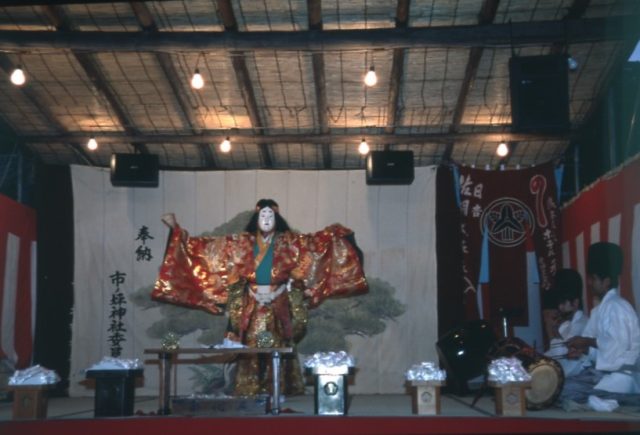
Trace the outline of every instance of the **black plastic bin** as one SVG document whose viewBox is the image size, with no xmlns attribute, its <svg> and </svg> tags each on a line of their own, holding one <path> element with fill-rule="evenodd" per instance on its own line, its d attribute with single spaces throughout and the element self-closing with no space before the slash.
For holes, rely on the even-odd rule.
<svg viewBox="0 0 640 435">
<path fill-rule="evenodd" d="M 132 370 L 88 370 L 86 373 L 87 378 L 95 379 L 95 389 L 94 412 L 94 417 L 129 416 L 133 415 L 135 392 L 135 381 L 137 377 L 141 377 L 143 373 L 143 369 L 136 369 Z"/>
</svg>

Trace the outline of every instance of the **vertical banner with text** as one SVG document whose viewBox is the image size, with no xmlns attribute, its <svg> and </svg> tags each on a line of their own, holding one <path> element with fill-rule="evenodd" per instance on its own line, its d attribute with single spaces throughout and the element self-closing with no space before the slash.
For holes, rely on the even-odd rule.
<svg viewBox="0 0 640 435">
<path fill-rule="evenodd" d="M 543 291 L 551 286 L 556 271 L 560 265 L 558 236 L 559 232 L 559 217 L 554 170 L 552 163 L 520 170 L 489 171 L 463 167 L 458 168 L 459 197 L 460 201 L 463 260 L 465 313 L 468 320 L 482 317 L 496 321 L 506 312 L 511 314 L 514 325 L 527 325 L 527 250 L 535 249 L 540 286 Z M 486 284 L 482 289 L 482 295 L 478 294 L 479 284 Z"/>
</svg>

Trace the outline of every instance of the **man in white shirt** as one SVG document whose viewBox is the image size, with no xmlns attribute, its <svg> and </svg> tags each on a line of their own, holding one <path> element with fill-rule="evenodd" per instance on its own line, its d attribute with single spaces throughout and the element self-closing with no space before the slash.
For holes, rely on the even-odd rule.
<svg viewBox="0 0 640 435">
<path fill-rule="evenodd" d="M 587 283 L 596 298 L 601 300 L 600 304 L 592 310 L 590 318 L 581 336 L 570 338 L 566 344 L 569 349 L 568 358 L 578 358 L 582 355 L 588 355 L 592 365 L 583 369 L 578 375 L 566 379 L 560 399 L 569 399 L 578 403 L 586 402 L 594 396 L 598 399 L 612 399 L 623 405 L 640 405 L 640 385 L 638 381 L 638 361 L 640 354 L 640 326 L 637 314 L 631 305 L 619 295 L 617 287 L 623 261 L 621 248 L 617 245 L 606 241 L 590 245 L 587 268 Z"/>
</svg>

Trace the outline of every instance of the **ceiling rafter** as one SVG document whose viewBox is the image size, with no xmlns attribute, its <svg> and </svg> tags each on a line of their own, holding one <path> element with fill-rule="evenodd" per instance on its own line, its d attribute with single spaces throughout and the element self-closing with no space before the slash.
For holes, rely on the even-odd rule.
<svg viewBox="0 0 640 435">
<path fill-rule="evenodd" d="M 133 123 L 124 110 L 117 97 L 107 84 L 107 79 L 90 54 L 71 51 L 77 61 L 83 69 L 97 91 L 106 99 L 123 129 L 129 134 L 134 135 L 138 133 L 132 127 Z M 45 15 L 56 28 L 64 32 L 73 31 L 73 27 L 67 18 L 58 6 L 48 6 L 42 6 L 42 10 Z M 136 151 L 145 154 L 149 152 L 145 144 L 138 142 L 132 142 L 131 144 Z"/>
<path fill-rule="evenodd" d="M 232 53 L 232 63 L 236 76 L 236 80 L 241 91 L 242 96 L 250 118 L 252 126 L 256 131 L 256 135 L 261 136 L 263 133 L 264 126 L 260 116 L 256 98 L 249 72 L 246 63 L 244 53 Z M 239 34 L 237 23 L 230 0 L 217 0 L 218 10 L 222 19 L 225 29 L 224 34 Z M 258 143 L 262 162 L 265 168 L 273 168 L 273 162 L 268 143 Z"/>
<path fill-rule="evenodd" d="M 225 129 L 213 130 L 206 130 L 196 135 L 147 134 L 134 136 L 115 132 L 106 132 L 100 133 L 100 141 L 106 143 L 119 143 L 131 141 L 139 141 L 147 143 L 191 143 L 198 144 L 215 142 L 229 136 L 233 142 L 249 144 L 271 143 L 306 143 L 315 144 L 350 143 L 359 144 L 363 134 L 361 128 L 351 128 L 346 132 L 342 133 L 312 134 L 299 133 L 264 135 L 255 135 L 253 131 L 249 129 L 245 131 L 230 131 Z M 575 132 L 557 133 L 515 133 L 499 131 L 487 125 L 482 129 L 474 125 L 475 131 L 471 132 L 447 133 L 397 133 L 389 134 L 378 132 L 367 135 L 367 141 L 372 144 L 382 145 L 386 143 L 409 145 L 432 143 L 447 143 L 452 140 L 464 142 L 513 141 L 533 141 L 550 140 L 564 141 L 572 138 Z M 19 138 L 26 143 L 37 143 L 69 141 L 80 141 L 89 139 L 86 132 L 75 132 L 62 134 L 20 135 Z"/>
<path fill-rule="evenodd" d="M 0 6 L 4 7 L 21 6 L 38 6 L 55 5 L 78 4 L 83 4 L 92 3 L 96 4 L 107 3 L 129 3 L 131 0 L 90 0 L 89 2 L 86 0 L 0 0 Z M 175 1 L 176 0 L 148 0 L 146 1 L 161 2 Z M 145 2 L 144 0 L 140 2 Z"/>
<path fill-rule="evenodd" d="M 452 122 L 449 128 L 449 133 L 454 133 L 458 132 L 466 107 L 466 101 L 470 91 L 473 86 L 484 49 L 476 46 L 470 48 L 469 57 L 465 69 L 465 73 L 452 118 Z M 494 21 L 497 10 L 499 4 L 499 0 L 484 0 L 478 16 L 478 21 L 480 25 L 486 25 L 490 24 Z M 446 147 L 443 154 L 443 161 L 449 162 L 454 148 L 454 142 L 449 142 Z"/>
<path fill-rule="evenodd" d="M 185 97 L 186 93 L 179 85 L 182 81 L 177 73 L 171 57 L 168 53 L 155 53 L 155 56 L 168 82 L 175 100 L 178 106 L 177 111 L 184 124 L 190 129 L 192 133 L 198 133 L 199 129 L 195 126 L 194 115 L 189 102 Z M 143 30 L 152 34 L 158 32 L 158 28 L 150 11 L 144 2 L 137 1 L 129 3 L 139 23 Z M 210 144 L 201 144 L 200 149 L 201 158 L 208 169 L 214 169 L 218 167 Z"/>
<path fill-rule="evenodd" d="M 462 164 L 510 166 L 536 164 L 548 158 L 559 159 L 569 143 L 575 141 L 595 109 L 603 103 L 609 83 L 640 34 L 640 7 L 603 8 L 599 1 L 573 0 L 550 9 L 544 2 L 476 1 L 477 18 L 471 17 L 471 25 L 444 25 L 431 4 L 397 0 L 390 5 L 396 10 L 394 28 L 370 28 L 378 12 L 367 7 L 361 20 L 355 20 L 350 10 L 319 0 L 306 0 L 307 11 L 283 2 L 269 2 L 246 9 L 243 1 L 223 0 L 194 3 L 183 1 L 152 5 L 145 0 L 116 1 L 32 1 L 8 2 L 16 6 L 36 4 L 59 10 L 64 21 L 56 28 L 43 15 L 42 8 L 6 9 L 10 13 L 0 34 L 0 55 L 17 65 L 19 57 L 41 56 L 46 63 L 34 63 L 29 78 L 33 96 L 56 95 L 55 83 L 39 75 L 49 73 L 58 83 L 68 79 L 68 67 L 45 59 L 49 53 L 74 54 L 87 73 L 69 77 L 75 82 L 59 100 L 58 106 L 73 106 L 73 90 L 91 87 L 118 125 L 119 118 L 92 78 L 102 71 L 105 84 L 120 104 L 131 130 L 120 127 L 115 131 L 95 132 L 100 143 L 110 144 L 91 154 L 83 144 L 92 132 L 91 125 L 70 127 L 42 97 L 31 100 L 44 105 L 62 128 L 50 123 L 34 107 L 21 118 L 12 117 L 9 106 L 1 118 L 11 119 L 18 143 L 29 145 L 47 163 L 85 163 L 82 151 L 103 166 L 111 149 L 122 149 L 133 143 L 143 143 L 163 158 L 163 168 L 223 169 L 266 168 L 264 150 L 273 167 L 330 169 L 361 168 L 364 162 L 355 149 L 363 136 L 377 149 L 406 149 L 415 151 L 418 165 L 442 162 L 443 151 L 450 162 L 453 155 Z M 508 76 L 498 75 L 481 97 L 476 88 L 486 57 L 485 48 L 499 51 L 498 62 L 506 61 L 511 46 L 531 53 L 544 52 L 571 54 L 582 61 L 572 79 L 572 130 L 562 134 L 521 134 L 513 131 L 504 97 L 509 94 Z M 359 88 L 330 87 L 328 56 L 339 53 L 352 57 L 348 68 L 358 68 L 355 54 L 366 53 L 387 57 L 386 76 L 368 103 L 378 113 L 378 122 L 357 128 L 357 108 L 343 105 L 355 101 L 348 96 Z M 303 57 L 300 73 L 313 83 L 315 95 L 296 111 L 296 120 L 283 117 L 281 126 L 271 125 L 271 116 L 281 104 L 273 99 L 262 100 L 262 71 L 271 73 L 271 64 L 263 61 L 274 52 Z M 125 105 L 126 99 L 106 68 L 122 61 L 120 54 L 141 53 L 140 63 L 152 77 L 160 77 L 160 99 L 141 101 L 147 108 L 162 103 L 167 115 L 153 120 L 158 129 L 149 130 L 141 126 L 149 119 L 138 116 Z M 185 58 L 205 55 L 226 58 L 232 82 L 216 80 L 222 65 L 208 62 L 206 69 L 213 78 L 219 98 L 201 100 L 189 86 L 187 77 L 193 72 L 182 64 Z M 408 49 L 418 48 L 429 62 L 442 62 L 444 53 L 453 53 L 445 73 L 419 77 L 420 63 L 408 63 Z M 453 23 L 468 22 L 469 9 L 458 6 L 459 0 L 448 0 Z M 227 136 L 238 146 L 230 161 L 214 145 Z M 504 139 L 512 148 L 512 153 L 502 160 L 494 154 L 496 144 Z M 231 107 L 223 105 L 227 94 L 240 91 L 242 96 Z M 300 84 L 292 74 L 280 77 L 284 86 Z M 9 88 L 10 83 L 0 83 L 6 98 L 22 90 Z M 73 108 L 78 115 L 91 117 L 90 106 Z M 406 95 L 407 77 L 421 94 Z M 244 120 L 237 129 L 229 118 L 239 113 Z M 275 150 L 285 149 L 290 159 L 276 159 Z M 328 21 L 350 24 L 328 31 Z M 79 3 L 87 6 L 68 9 L 54 5 Z M 333 112 L 335 99 L 344 102 L 340 112 Z M 334 76 L 331 80 L 354 81 L 353 76 Z M 115 6 L 92 7 L 94 3 L 119 3 Z M 288 31 L 270 31 L 289 22 Z M 204 104 L 207 112 L 201 115 L 195 104 Z M 94 65 L 84 66 L 83 55 Z M 502 119 L 499 124 L 490 124 L 490 119 Z M 470 102 L 480 96 L 480 106 Z M 85 27 L 88 19 L 96 27 Z"/>
<path fill-rule="evenodd" d="M 327 114 L 328 109 L 327 104 L 326 85 L 324 65 L 324 53 L 315 51 L 312 55 L 312 60 L 314 79 L 314 85 L 316 97 L 316 108 L 318 115 L 319 131 L 324 134 L 329 133 L 329 128 Z M 309 30 L 322 31 L 322 9 L 321 0 L 307 0 Z M 325 169 L 330 169 L 332 165 L 331 149 L 330 144 L 322 144 L 322 149 L 323 165 Z"/>
<path fill-rule="evenodd" d="M 38 110 L 50 125 L 54 126 L 55 129 L 61 132 L 66 132 L 66 130 L 47 106 L 40 103 L 40 99 L 33 88 L 29 86 L 23 86 L 20 90 L 29 103 L 38 109 Z M 87 164 L 92 166 L 96 166 L 96 162 L 94 160 L 77 141 L 73 140 L 68 141 L 61 141 L 69 146 L 74 153 L 76 155 Z M 16 66 L 8 59 L 6 55 L 0 53 L 0 67 L 8 76 L 12 73 Z M 19 134 L 17 137 L 20 138 Z"/>
<path fill-rule="evenodd" d="M 338 51 L 407 48 L 446 47 L 464 48 L 477 47 L 516 47 L 548 45 L 565 40 L 568 34 L 572 43 L 618 41 L 637 38 L 639 31 L 637 23 L 640 15 L 633 15 L 548 21 L 540 21 L 477 25 L 336 30 L 224 32 L 190 31 L 159 32 L 151 37 L 147 32 L 105 31 L 41 31 L 7 30 L 0 31 L 0 49 L 6 51 L 20 51 L 39 49 L 66 49 L 90 51 L 131 52 L 140 51 L 188 51 L 201 52 L 205 50 L 227 50 L 233 52 L 272 52 L 276 50 L 303 51 Z M 218 4 L 223 4 L 230 0 L 218 0 Z M 218 11 L 222 14 L 225 9 L 219 6 Z"/>
<path fill-rule="evenodd" d="M 392 134 L 395 130 L 399 110 L 398 103 L 403 74 L 405 58 L 405 50 L 402 48 L 394 48 L 393 53 L 392 66 L 390 76 L 389 90 L 387 106 L 387 124 L 384 130 L 386 134 Z M 396 16 L 395 20 L 397 28 L 403 29 L 407 27 L 409 18 L 410 0 L 398 0 L 396 11 Z M 385 149 L 389 148 L 390 144 L 385 144 Z"/>
</svg>

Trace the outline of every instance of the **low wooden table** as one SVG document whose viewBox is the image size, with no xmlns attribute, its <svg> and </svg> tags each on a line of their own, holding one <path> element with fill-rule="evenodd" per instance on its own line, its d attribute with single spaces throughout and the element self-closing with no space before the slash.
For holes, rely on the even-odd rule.
<svg viewBox="0 0 640 435">
<path fill-rule="evenodd" d="M 272 358 L 273 376 L 273 392 L 271 398 L 271 413 L 275 415 L 280 414 L 279 401 L 279 370 L 281 354 L 286 354 L 294 352 L 292 347 L 282 347 L 278 348 L 225 348 L 221 349 L 211 348 L 180 348 L 169 350 L 159 348 L 143 350 L 145 354 L 157 354 L 159 359 L 160 369 L 160 390 L 159 395 L 160 407 L 158 414 L 163 415 L 167 415 L 171 414 L 170 404 L 171 390 L 171 370 L 173 364 L 182 363 L 191 363 L 195 364 L 202 363 L 202 356 L 214 356 L 227 357 L 227 362 L 231 362 L 240 355 L 255 354 L 271 354 Z M 198 355 L 198 357 L 192 358 L 181 358 L 181 355 Z"/>
</svg>

